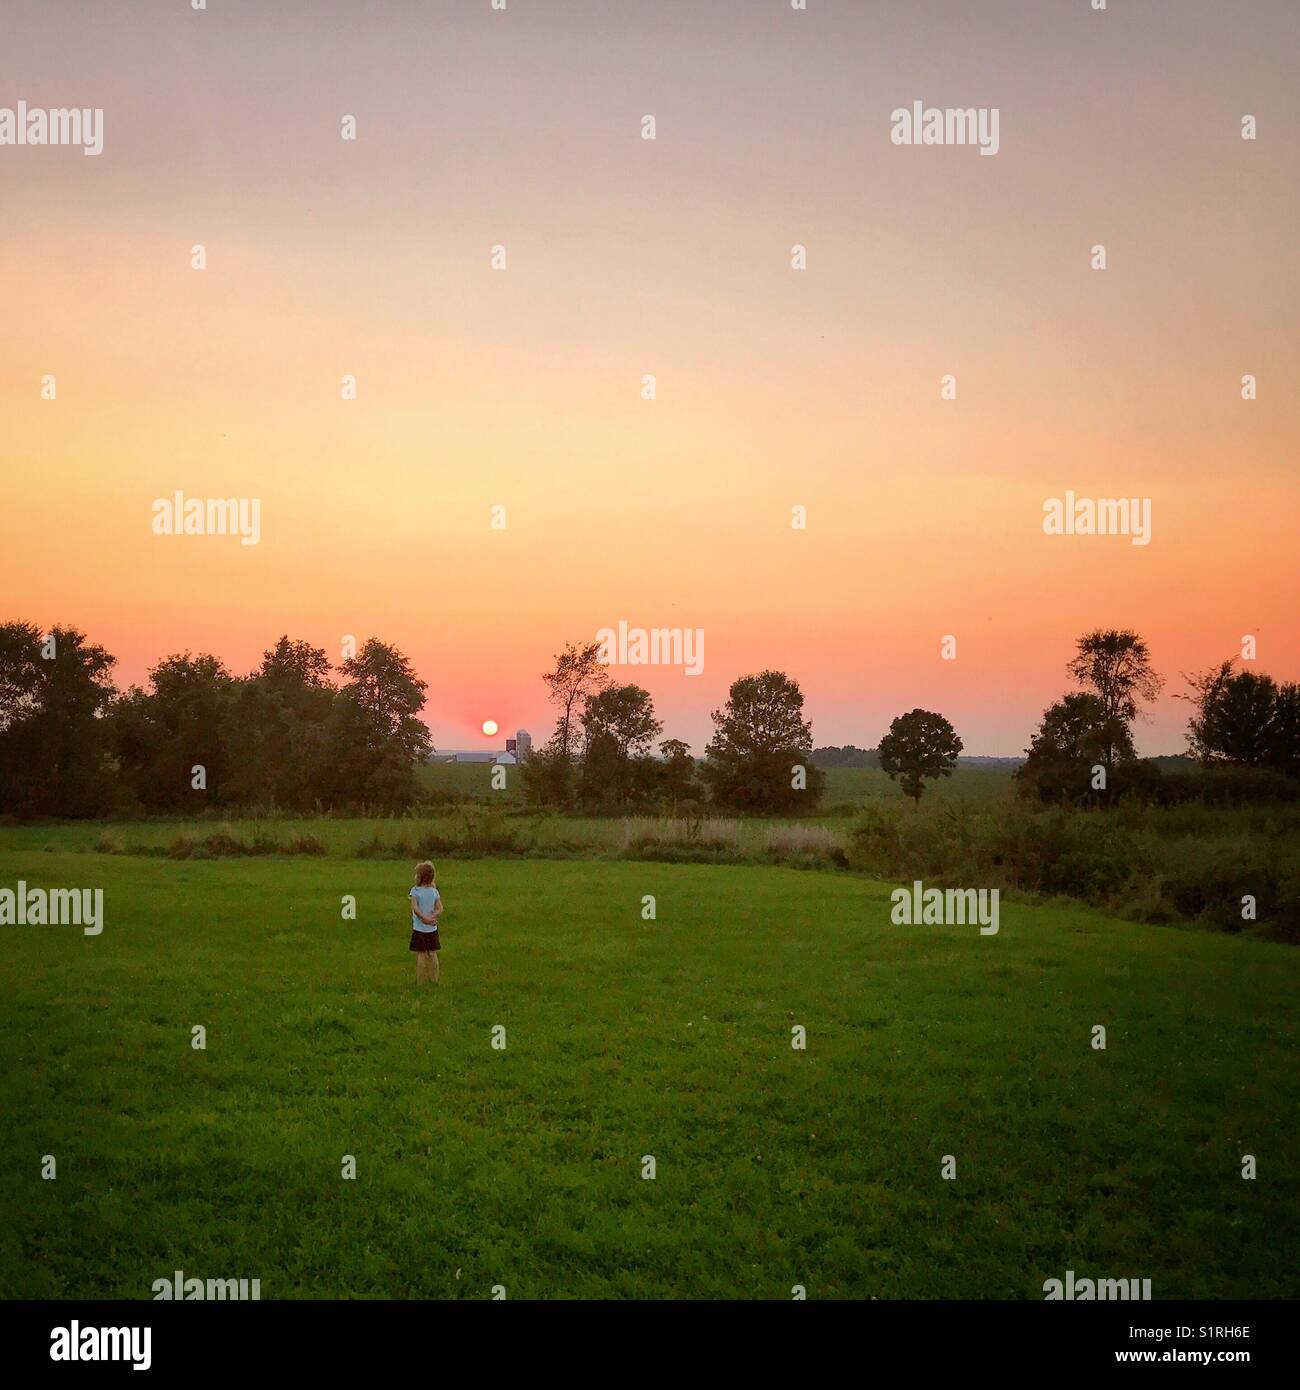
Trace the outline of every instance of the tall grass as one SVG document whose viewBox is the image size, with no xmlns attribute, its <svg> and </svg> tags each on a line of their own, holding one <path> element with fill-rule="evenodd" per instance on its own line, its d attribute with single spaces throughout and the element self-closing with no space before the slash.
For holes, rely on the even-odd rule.
<svg viewBox="0 0 1300 1390">
<path fill-rule="evenodd" d="M 713 850 L 743 850 L 745 843 L 744 827 L 738 820 L 715 817 L 711 818 L 630 817 L 618 823 L 621 848 L 626 851 L 663 846 L 683 846 Z"/>
<path fill-rule="evenodd" d="M 1084 901 L 1135 920 L 1158 921 L 1192 920 L 1226 931 L 1256 931 L 1285 940 L 1300 941 L 1300 818 L 1293 808 L 1147 807 L 1132 805 L 1109 811 L 1037 808 L 1010 799 L 1000 807 L 948 804 L 924 805 L 910 813 L 880 806 L 867 809 L 854 829 L 848 862 L 856 869 L 890 879 L 917 878 L 942 885 L 992 887 Z"/>
<path fill-rule="evenodd" d="M 774 862 L 816 867 L 846 866 L 848 839 L 841 832 L 821 826 L 792 823 L 772 823 L 715 817 L 707 818 L 633 817 L 619 823 L 618 850 L 625 856 L 713 859 L 719 857 L 746 862 Z"/>
</svg>

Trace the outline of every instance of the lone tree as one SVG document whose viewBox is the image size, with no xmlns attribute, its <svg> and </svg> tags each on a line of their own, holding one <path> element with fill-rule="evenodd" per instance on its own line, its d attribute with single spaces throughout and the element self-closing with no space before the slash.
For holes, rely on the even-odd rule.
<svg viewBox="0 0 1300 1390">
<path fill-rule="evenodd" d="M 556 659 L 555 669 L 541 677 L 548 688 L 548 698 L 561 710 L 557 726 L 550 742 L 551 749 L 566 763 L 572 758 L 577 740 L 577 723 L 589 700 L 605 688 L 610 680 L 607 670 L 599 661 L 601 643 L 593 642 L 579 647 L 569 643 Z"/>
<path fill-rule="evenodd" d="M 1108 718 L 1130 725 L 1138 714 L 1138 700 L 1153 701 L 1164 686 L 1163 678 L 1152 668 L 1148 644 L 1132 630 L 1098 629 L 1078 639 L 1076 655 L 1067 665 L 1068 672 L 1081 685 L 1091 688 L 1101 701 Z M 1119 754 L 1118 745 L 1111 745 L 1104 760 L 1111 763 Z"/>
<path fill-rule="evenodd" d="M 717 803 L 742 810 L 771 811 L 815 806 L 824 788 L 824 773 L 812 763 L 812 726 L 802 718 L 804 698 L 798 683 L 781 672 L 770 670 L 738 679 L 731 685 L 726 706 L 710 714 L 716 728 L 699 771 Z"/>
<path fill-rule="evenodd" d="M 920 709 L 915 710 L 894 719 L 878 750 L 881 768 L 899 783 L 905 794 L 914 798 L 918 804 L 924 789 L 924 780 L 951 775 L 964 745 L 950 723 L 941 715 Z"/>
</svg>

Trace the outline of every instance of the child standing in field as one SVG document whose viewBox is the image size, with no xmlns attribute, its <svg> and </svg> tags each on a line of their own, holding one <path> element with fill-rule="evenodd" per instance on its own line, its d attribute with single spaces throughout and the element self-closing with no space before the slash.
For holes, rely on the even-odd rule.
<svg viewBox="0 0 1300 1390">
<path fill-rule="evenodd" d="M 443 903 L 439 892 L 435 885 L 435 870 L 432 862 L 424 861 L 415 867 L 415 884 L 410 891 L 412 915 L 412 931 L 409 949 L 416 953 L 416 984 L 422 983 L 427 979 L 436 984 L 440 977 L 438 920 L 443 910 Z"/>
</svg>

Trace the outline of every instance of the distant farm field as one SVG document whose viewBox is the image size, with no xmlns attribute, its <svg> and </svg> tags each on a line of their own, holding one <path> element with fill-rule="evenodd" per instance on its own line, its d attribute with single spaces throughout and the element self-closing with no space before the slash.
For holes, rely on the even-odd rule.
<svg viewBox="0 0 1300 1390">
<path fill-rule="evenodd" d="M 0 1295 L 141 1298 L 170 1274 L 261 1279 L 263 1297 L 487 1298 L 501 1284 L 509 1297 L 787 1297 L 798 1283 L 814 1298 L 1040 1298 L 1047 1277 L 1151 1278 L 1155 1297 L 1295 1297 L 1300 954 L 1265 942 L 1116 921 L 1091 911 L 1003 904 L 1000 931 L 891 925 L 887 886 L 850 875 L 747 866 L 528 860 L 445 862 L 444 983 L 417 993 L 406 938 L 407 865 L 331 858 L 185 860 L 45 851 L 37 840 L 0 848 L 0 884 L 103 887 L 106 929 L 90 939 L 73 927 L 3 926 Z M 1243 1181 L 1242 1155 L 1255 1155 L 1259 1177 Z M 341 919 L 343 895 L 356 897 L 357 920 Z M 57 1179 L 41 1181 L 43 1156 L 57 1159 Z"/>
<path fill-rule="evenodd" d="M 462 798 L 507 805 L 522 805 L 521 773 L 518 767 L 507 767 L 504 787 L 492 788 L 492 767 L 486 764 L 434 762 L 421 766 L 420 781 L 425 794 L 435 797 Z M 826 788 L 818 813 L 833 814 L 855 809 L 873 799 L 903 799 L 903 794 L 887 774 L 876 768 L 826 768 Z M 928 795 L 939 800 L 982 801 L 1011 791 L 1011 769 L 1003 767 L 960 766 L 952 775 L 931 785 Z"/>
</svg>

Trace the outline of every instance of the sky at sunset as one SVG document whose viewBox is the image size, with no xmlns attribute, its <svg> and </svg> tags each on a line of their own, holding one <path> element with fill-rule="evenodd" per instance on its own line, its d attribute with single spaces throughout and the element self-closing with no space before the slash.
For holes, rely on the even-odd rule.
<svg viewBox="0 0 1300 1390">
<path fill-rule="evenodd" d="M 1297 485 L 1300 462 L 1300 5 L 1066 0 L 958 5 L 777 0 L 528 0 L 369 4 L 162 0 L 5 0 L 0 106 L 104 108 L 104 150 L 0 145 L 0 467 L 0 618 L 76 625 L 117 655 L 123 686 L 167 653 L 211 651 L 242 673 L 284 632 L 339 654 L 345 633 L 395 642 L 430 686 L 424 715 L 441 747 L 485 746 L 480 721 L 550 733 L 541 675 L 562 645 L 618 625 L 703 629 L 705 671 L 626 666 L 612 673 L 652 691 L 666 731 L 701 750 L 732 679 L 775 666 L 802 683 L 816 743 L 875 745 L 893 716 L 919 705 L 950 717 L 970 754 L 1021 753 L 1044 707 L 1070 687 L 1064 668 L 1078 634 L 1098 625 L 1137 628 L 1170 684 L 1137 738 L 1147 754 L 1183 749 L 1182 677 L 1258 643 L 1258 670 L 1299 679 Z M 1000 110 L 999 152 L 891 144 L 891 111 L 914 103 Z M 1152 541 L 1043 534 L 1043 502 L 1075 495 L 1151 499 Z M 152 503 L 184 495 L 260 499 L 261 538 L 154 535 Z"/>
</svg>

